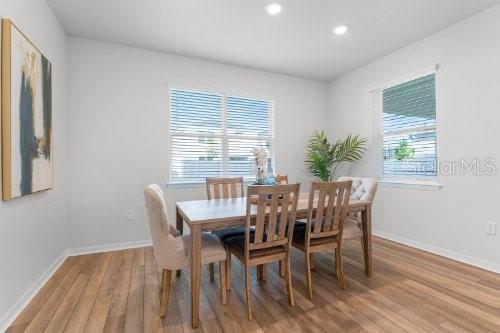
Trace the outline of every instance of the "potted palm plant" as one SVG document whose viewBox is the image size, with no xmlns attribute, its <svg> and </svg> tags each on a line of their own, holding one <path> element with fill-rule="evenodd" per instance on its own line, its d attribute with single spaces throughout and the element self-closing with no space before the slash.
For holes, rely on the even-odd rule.
<svg viewBox="0 0 500 333">
<path fill-rule="evenodd" d="M 306 147 L 306 168 L 311 175 L 324 182 L 333 181 L 335 173 L 339 166 L 345 162 L 357 162 L 362 158 L 366 148 L 366 139 L 359 136 L 350 134 L 344 139 L 331 144 L 323 131 L 315 131 L 310 138 Z"/>
</svg>

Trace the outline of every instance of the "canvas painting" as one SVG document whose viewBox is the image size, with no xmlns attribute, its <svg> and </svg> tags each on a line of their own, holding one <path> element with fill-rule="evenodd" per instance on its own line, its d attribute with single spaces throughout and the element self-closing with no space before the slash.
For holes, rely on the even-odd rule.
<svg viewBox="0 0 500 333">
<path fill-rule="evenodd" d="M 52 89 L 51 64 L 47 59 L 19 30 L 9 19 L 2 19 L 2 26 L 2 185 L 3 199 L 7 200 L 52 188 L 53 179 L 52 164 Z"/>
</svg>

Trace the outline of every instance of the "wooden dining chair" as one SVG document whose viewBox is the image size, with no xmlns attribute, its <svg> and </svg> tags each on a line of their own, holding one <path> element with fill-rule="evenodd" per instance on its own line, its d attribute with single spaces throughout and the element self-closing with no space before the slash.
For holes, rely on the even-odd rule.
<svg viewBox="0 0 500 333">
<path fill-rule="evenodd" d="M 144 192 L 145 202 L 153 244 L 153 250 L 158 269 L 162 269 L 162 274 L 160 302 L 160 316 L 163 318 L 166 314 L 171 284 L 172 272 L 184 268 L 189 265 L 189 252 L 191 248 L 191 239 L 189 234 L 184 235 L 180 235 L 175 228 L 168 223 L 167 212 L 163 193 L 160 187 L 156 184 L 151 184 L 145 188 Z M 220 273 L 221 297 L 221 304 L 227 304 L 226 271 L 225 265 L 227 253 L 220 241 L 215 235 L 203 231 L 201 239 L 201 258 L 202 264 L 207 264 L 219 261 Z"/>
<path fill-rule="evenodd" d="M 274 178 L 276 178 L 276 183 L 277 185 L 281 185 L 288 184 L 288 175 L 278 175 Z"/>
<path fill-rule="evenodd" d="M 217 199 L 222 199 L 244 197 L 244 181 L 243 177 L 234 177 L 230 178 L 206 178 L 206 184 L 207 198 L 208 200 Z M 212 232 L 222 241 L 228 238 L 233 237 L 244 236 L 245 232 L 245 227 L 236 227 L 232 228 L 227 228 Z M 215 269 L 213 263 L 209 265 L 210 278 L 213 282 Z M 232 289 L 230 282 L 227 286 L 228 290 Z M 229 276 L 231 274 L 230 267 L 227 267 Z"/>
<path fill-rule="evenodd" d="M 227 238 L 224 242 L 227 249 L 243 263 L 245 270 L 245 283 L 248 320 L 252 319 L 251 293 L 250 286 L 250 270 L 253 266 L 257 266 L 280 260 L 285 260 L 286 266 L 286 282 L 289 306 L 294 306 L 294 301 L 292 288 L 290 264 L 290 252 L 296 212 L 300 188 L 300 184 L 293 184 L 289 185 L 265 186 L 248 186 L 247 193 L 245 236 Z M 251 234 L 251 225 L 255 223 L 255 233 Z M 251 203 L 254 196 L 256 204 Z M 231 265 L 227 261 L 226 266 Z"/>
<path fill-rule="evenodd" d="M 288 184 L 288 175 L 278 175 L 274 178 L 276 178 L 276 183 L 277 185 Z M 285 275 L 285 269 L 286 269 L 285 265 L 285 261 L 281 260 L 279 266 L 279 273 L 281 277 L 284 277 Z M 261 274 L 264 278 L 265 280 L 265 276 L 267 272 L 265 265 L 262 270 Z"/>
<path fill-rule="evenodd" d="M 311 275 L 311 255 L 315 253 L 331 250 L 335 250 L 335 259 L 336 273 L 339 284 L 342 289 L 346 289 L 343 269 L 341 249 L 343 226 L 346 218 L 351 190 L 352 180 L 341 182 L 313 182 L 310 191 L 308 209 L 307 222 L 297 221 L 294 229 L 292 245 L 305 253 L 306 269 L 306 277 L 309 295 L 309 299 L 313 299 Z"/>
<path fill-rule="evenodd" d="M 243 177 L 233 177 L 229 178 L 206 178 L 206 183 L 207 199 L 235 198 L 244 196 L 244 181 Z"/>
<path fill-rule="evenodd" d="M 265 265 L 262 265 L 258 266 L 257 273 L 258 278 L 262 279 L 263 281 L 267 280 L 267 265 L 263 264 Z M 288 184 L 288 175 L 279 175 L 279 174 L 275 177 L 276 185 L 284 185 Z M 285 262 L 283 259 L 280 263 L 279 268 L 280 276 L 284 277 L 285 275 Z"/>
</svg>

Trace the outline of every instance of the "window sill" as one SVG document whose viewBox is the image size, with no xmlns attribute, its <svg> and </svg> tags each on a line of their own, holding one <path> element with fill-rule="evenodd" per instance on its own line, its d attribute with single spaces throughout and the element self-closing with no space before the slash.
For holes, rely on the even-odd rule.
<svg viewBox="0 0 500 333">
<path fill-rule="evenodd" d="M 379 183 L 380 187 L 399 188 L 405 188 L 423 190 L 439 191 L 442 186 L 436 179 L 429 180 L 417 179 L 399 179 L 387 178 L 379 179 Z"/>
</svg>

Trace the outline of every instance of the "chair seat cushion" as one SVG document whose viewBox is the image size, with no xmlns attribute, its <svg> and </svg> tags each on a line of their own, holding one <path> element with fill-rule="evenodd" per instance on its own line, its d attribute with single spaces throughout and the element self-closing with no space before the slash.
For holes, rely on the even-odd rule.
<svg viewBox="0 0 500 333">
<path fill-rule="evenodd" d="M 234 237 L 226 239 L 225 243 L 231 251 L 231 252 L 243 257 L 244 255 L 245 240 L 245 236 L 241 236 L 237 237 Z M 260 257 L 262 256 L 285 252 L 285 246 L 277 246 L 269 248 L 254 250 L 250 251 L 250 258 Z M 253 234 L 250 237 L 250 239 L 253 243 Z M 266 240 L 265 234 L 262 241 Z"/>
<path fill-rule="evenodd" d="M 307 225 L 306 221 L 300 220 L 296 220 L 294 225 L 294 229 L 298 229 L 303 228 L 304 230 L 307 226 Z M 314 219 L 312 222 L 312 225 L 314 225 L 315 221 Z"/>
<path fill-rule="evenodd" d="M 202 232 L 201 243 L 201 263 L 206 264 L 214 262 L 222 261 L 226 259 L 226 252 L 220 241 L 218 237 L 210 233 L 206 232 Z M 186 234 L 181 236 L 184 243 L 185 250 L 188 257 L 191 249 L 191 239 L 190 234 Z"/>
<path fill-rule="evenodd" d="M 224 242 L 226 239 L 234 237 L 238 237 L 245 236 L 245 229 L 247 229 L 243 226 L 241 227 L 237 227 L 218 230 L 213 232 L 218 238 Z M 252 234 L 254 233 L 254 229 L 250 229 L 250 233 Z"/>
<path fill-rule="evenodd" d="M 361 225 L 359 221 L 348 218 L 346 218 L 343 228 L 342 239 L 348 239 L 357 237 L 361 237 L 362 233 L 361 229 Z M 297 234 L 297 238 L 301 237 L 305 239 L 305 232 L 307 225 L 307 223 L 303 221 L 296 221 L 294 229 L 294 242 L 296 238 L 296 232 Z M 312 223 L 312 227 L 314 227 L 315 222 L 313 219 Z"/>
<path fill-rule="evenodd" d="M 306 231 L 307 223 L 299 220 L 295 222 L 295 223 L 293 235 L 293 242 L 297 244 L 301 244 L 301 245 L 305 244 Z M 310 244 L 311 246 L 332 242 L 336 242 L 336 238 L 334 237 L 324 237 L 320 238 L 311 239 Z M 314 219 L 311 224 L 312 224 L 312 229 L 314 226 L 316 221 Z"/>
<path fill-rule="evenodd" d="M 295 240 L 296 236 L 295 238 L 296 233 L 298 236 L 303 235 L 302 237 L 305 237 L 305 233 L 307 225 L 307 222 L 303 220 L 296 220 L 294 226 L 294 236 L 293 240 Z M 312 224 L 311 227 L 314 228 L 315 222 L 317 222 L 313 219 L 311 223 Z M 287 227 L 287 231 L 288 233 L 288 229 Z"/>
</svg>

